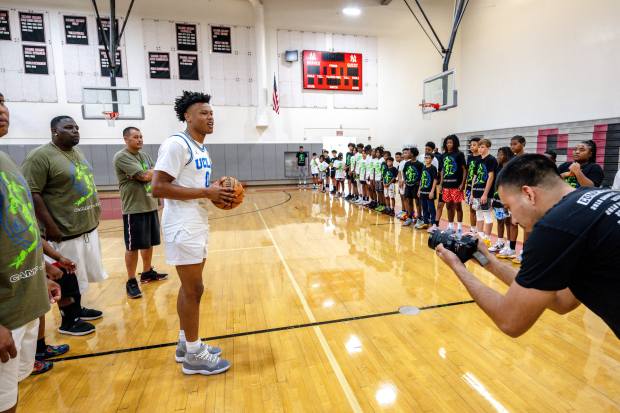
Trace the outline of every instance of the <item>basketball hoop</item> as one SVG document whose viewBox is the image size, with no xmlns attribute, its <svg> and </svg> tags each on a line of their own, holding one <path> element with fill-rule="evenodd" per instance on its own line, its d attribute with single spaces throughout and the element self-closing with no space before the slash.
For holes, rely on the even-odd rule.
<svg viewBox="0 0 620 413">
<path fill-rule="evenodd" d="M 120 113 L 119 112 L 111 111 L 103 111 L 102 113 L 107 122 L 108 126 L 113 128 L 115 124 L 115 120 L 119 117 Z"/>
<path fill-rule="evenodd" d="M 422 102 L 422 103 L 418 105 L 420 106 L 424 121 L 425 120 L 430 120 L 431 118 L 432 113 L 439 110 L 441 106 L 440 104 L 436 103 L 432 103 Z"/>
</svg>

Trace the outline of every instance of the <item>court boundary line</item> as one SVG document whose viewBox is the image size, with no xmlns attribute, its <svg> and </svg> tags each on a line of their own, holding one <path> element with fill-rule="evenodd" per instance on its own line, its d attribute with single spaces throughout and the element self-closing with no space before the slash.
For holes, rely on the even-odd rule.
<svg viewBox="0 0 620 413">
<path fill-rule="evenodd" d="M 310 323 L 294 324 L 286 326 L 274 327 L 265 329 L 255 330 L 201 338 L 204 341 L 210 341 L 241 337 L 252 335 L 264 334 L 289 330 L 293 330 L 324 325 L 335 324 L 401 314 L 398 310 L 386 312 L 369 314 L 358 316 L 353 316 L 344 318 L 318 321 Z M 177 341 L 142 346 L 110 350 L 102 352 L 81 354 L 72 356 L 53 358 L 49 359 L 49 361 L 57 362 L 74 360 L 118 354 L 169 347 L 177 345 Z M 438 304 L 419 307 L 421 311 L 474 303 L 474 300 L 461 301 Z"/>
<path fill-rule="evenodd" d="M 363 411 L 359 402 L 351 386 L 347 380 L 336 358 L 319 326 L 315 324 L 312 328 L 317 338 L 322 349 L 326 356 L 352 410 L 357 413 Z M 303 293 L 281 251 L 270 229 L 260 211 L 258 211 L 258 215 L 262 222 L 274 246 L 286 273 L 300 301 L 308 319 L 312 322 L 316 322 L 316 319 Z M 256 209 L 258 209 L 258 204 L 254 203 Z"/>
</svg>

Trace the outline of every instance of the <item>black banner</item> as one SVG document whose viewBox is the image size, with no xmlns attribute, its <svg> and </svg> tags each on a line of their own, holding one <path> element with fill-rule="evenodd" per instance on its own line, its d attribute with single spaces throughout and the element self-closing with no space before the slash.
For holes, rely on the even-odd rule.
<svg viewBox="0 0 620 413">
<path fill-rule="evenodd" d="M 8 10 L 0 10 L 0 40 L 11 40 L 9 14 Z"/>
<path fill-rule="evenodd" d="M 21 33 L 21 40 L 24 42 L 34 42 L 45 43 L 44 15 L 41 13 L 33 13 L 19 12 L 19 17 Z"/>
<path fill-rule="evenodd" d="M 23 53 L 25 73 L 28 74 L 40 74 L 45 75 L 49 74 L 48 64 L 47 59 L 46 46 L 23 45 Z"/>
<path fill-rule="evenodd" d="M 101 18 L 100 21 L 101 22 L 101 26 L 107 37 L 109 42 L 110 28 L 110 18 Z M 105 45 L 104 38 L 102 34 L 101 30 L 97 29 L 98 35 L 98 41 L 100 46 L 104 46 Z M 117 39 L 117 43 L 118 45 L 119 26 L 119 22 L 117 18 L 116 20 L 116 24 L 115 37 Z"/>
<path fill-rule="evenodd" d="M 170 62 L 169 53 L 153 52 L 149 52 L 149 71 L 151 79 L 171 79 L 170 66 Z"/>
<path fill-rule="evenodd" d="M 66 44 L 88 45 L 87 18 L 84 16 L 63 16 L 64 20 L 65 36 Z"/>
<path fill-rule="evenodd" d="M 110 77 L 110 63 L 107 57 L 106 53 L 104 49 L 99 49 L 100 61 L 100 69 L 102 77 Z M 123 77 L 122 68 L 122 63 L 120 50 L 117 49 L 116 54 L 116 64 L 117 68 L 116 73 L 116 77 Z"/>
<path fill-rule="evenodd" d="M 180 80 L 199 80 L 198 59 L 198 55 L 192 54 L 184 54 L 178 53 L 179 75 Z"/>
<path fill-rule="evenodd" d="M 231 27 L 215 26 L 211 26 L 212 42 L 212 52 L 217 53 L 225 53 L 230 54 L 232 53 L 231 34 Z"/>
<path fill-rule="evenodd" d="M 187 24 L 177 23 L 176 28 L 177 50 L 182 51 L 197 51 L 197 26 L 193 24 Z"/>
</svg>

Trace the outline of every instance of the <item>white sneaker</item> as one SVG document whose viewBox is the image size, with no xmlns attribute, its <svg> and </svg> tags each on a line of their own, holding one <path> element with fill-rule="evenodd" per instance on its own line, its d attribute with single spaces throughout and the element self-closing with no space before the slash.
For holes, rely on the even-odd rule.
<svg viewBox="0 0 620 413">
<path fill-rule="evenodd" d="M 500 252 L 505 246 L 505 244 L 501 242 L 496 242 L 496 244 L 489 248 L 489 252 L 494 253 Z"/>
<path fill-rule="evenodd" d="M 509 246 L 505 246 L 497 255 L 498 258 L 503 259 L 512 259 L 516 256 L 515 254 L 515 250 L 510 249 L 510 247 Z"/>
</svg>

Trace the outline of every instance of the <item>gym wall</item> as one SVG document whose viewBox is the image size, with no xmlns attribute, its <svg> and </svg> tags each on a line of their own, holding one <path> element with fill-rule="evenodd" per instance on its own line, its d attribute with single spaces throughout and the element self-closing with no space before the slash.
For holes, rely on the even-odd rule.
<svg viewBox="0 0 620 413">
<path fill-rule="evenodd" d="M 417 104 L 421 98 L 421 79 L 437 72 L 441 65 L 441 60 L 418 27 L 407 23 L 405 31 L 376 32 L 368 25 L 363 25 L 354 30 L 350 27 L 326 26 L 319 19 L 317 25 L 300 12 L 294 18 L 281 12 L 282 6 L 276 10 L 266 8 L 267 101 L 271 103 L 271 88 L 274 72 L 281 79 L 279 53 L 283 52 L 278 44 L 278 30 L 315 31 L 332 37 L 334 46 L 342 47 L 358 43 L 355 39 L 364 39 L 364 49 L 373 55 L 375 69 L 366 93 L 359 96 L 326 93 L 323 107 L 287 107 L 286 96 L 281 96 L 282 111 L 278 116 L 269 108 L 268 128 L 256 128 L 256 89 L 252 87 L 246 95 L 236 101 L 221 97 L 223 79 L 217 78 L 208 40 L 209 24 L 220 24 L 247 29 L 246 53 L 254 46 L 254 12 L 249 2 L 218 0 L 208 4 L 217 4 L 216 13 L 205 13 L 205 6 L 195 13 L 158 2 L 149 7 L 138 1 L 126 29 L 123 51 L 125 79 L 129 86 L 141 88 L 146 118 L 142 121 L 117 121 L 115 128 L 108 128 L 103 120 L 81 120 L 80 103 L 68 103 L 75 94 L 70 92 L 75 83 L 75 63 L 67 61 L 62 24 L 62 14 L 93 15 L 91 2 L 33 0 L 28 2 L 1 1 L 0 8 L 45 10 L 50 34 L 48 49 L 55 52 L 49 58 L 54 68 L 57 97 L 55 103 L 22 102 L 9 98 L 11 117 L 10 134 L 1 141 L 3 145 L 36 145 L 49 140 L 49 120 L 56 115 L 65 114 L 72 116 L 78 121 L 82 132 L 82 145 L 115 145 L 122 143 L 121 132 L 124 127 L 134 125 L 143 131 L 146 143 L 156 145 L 183 126 L 175 118 L 171 104 L 160 104 L 176 93 L 153 85 L 147 77 L 147 49 L 167 46 L 153 41 L 153 21 L 191 22 L 199 25 L 201 45 L 200 57 L 201 83 L 204 90 L 215 92 L 216 133 L 208 139 L 211 144 L 282 143 L 321 143 L 323 138 L 308 131 L 347 129 L 367 130 L 373 138 L 372 144 L 381 143 L 392 149 L 400 148 L 404 142 L 421 144 L 433 136 L 443 136 L 452 129 L 450 122 L 434 123 L 423 122 Z M 449 31 L 451 5 L 433 5 L 428 12 L 437 18 L 437 27 L 445 36 Z M 256 75 L 250 63 L 245 80 L 255 79 Z M 171 54 L 171 67 L 175 62 Z M 352 34 L 343 37 L 345 31 Z M 309 95 L 317 92 L 301 92 Z"/>
<path fill-rule="evenodd" d="M 604 119 L 616 117 L 620 114 L 618 75 L 620 71 L 620 27 L 617 20 L 620 15 L 620 2 L 616 0 L 583 1 L 579 0 L 480 0 L 471 2 L 461 26 L 457 48 L 461 52 L 454 62 L 456 69 L 459 94 L 455 131 L 486 130 Z"/>
</svg>

